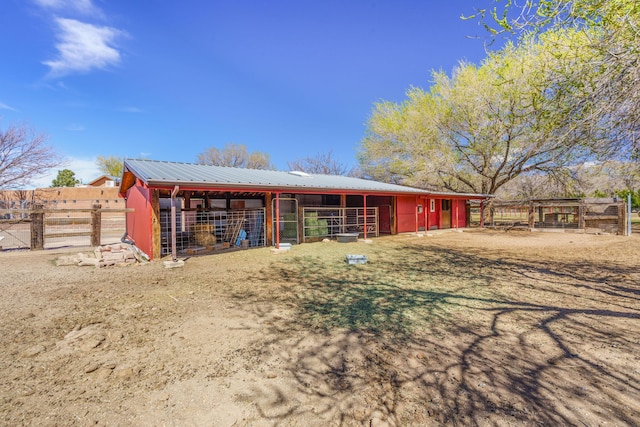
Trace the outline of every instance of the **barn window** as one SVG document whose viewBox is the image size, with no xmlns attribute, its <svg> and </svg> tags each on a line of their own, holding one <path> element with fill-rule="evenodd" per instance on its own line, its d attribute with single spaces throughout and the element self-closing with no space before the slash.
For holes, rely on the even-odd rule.
<svg viewBox="0 0 640 427">
<path fill-rule="evenodd" d="M 435 212 L 435 201 L 436 200 L 432 199 L 430 201 L 430 212 Z"/>
</svg>

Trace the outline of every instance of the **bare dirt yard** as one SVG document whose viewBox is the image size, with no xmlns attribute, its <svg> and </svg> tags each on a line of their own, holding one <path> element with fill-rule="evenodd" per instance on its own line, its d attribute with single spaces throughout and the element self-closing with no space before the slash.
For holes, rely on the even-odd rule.
<svg viewBox="0 0 640 427">
<path fill-rule="evenodd" d="M 640 424 L 640 236 L 625 237 L 554 233 L 484 231 L 442 233 L 429 237 L 405 235 L 373 239 L 372 243 L 310 243 L 276 255 L 266 248 L 188 258 L 183 268 L 165 269 L 161 263 L 100 268 L 54 265 L 63 250 L 0 253 L 0 425 L 242 426 L 556 426 L 631 426 Z M 368 264 L 351 266 L 344 261 L 347 254 L 367 255 Z"/>
</svg>

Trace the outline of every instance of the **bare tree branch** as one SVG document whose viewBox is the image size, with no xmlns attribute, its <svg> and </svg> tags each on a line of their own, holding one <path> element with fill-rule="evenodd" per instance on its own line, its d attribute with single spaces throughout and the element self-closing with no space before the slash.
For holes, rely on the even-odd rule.
<svg viewBox="0 0 640 427">
<path fill-rule="evenodd" d="M 35 133 L 32 128 L 24 124 L 20 126 L 10 124 L 4 131 L 0 129 L 0 189 L 13 189 L 30 185 L 33 180 L 46 174 L 48 170 L 62 164 L 62 159 L 54 152 L 53 148 L 46 144 L 48 137 L 43 133 Z"/>
</svg>

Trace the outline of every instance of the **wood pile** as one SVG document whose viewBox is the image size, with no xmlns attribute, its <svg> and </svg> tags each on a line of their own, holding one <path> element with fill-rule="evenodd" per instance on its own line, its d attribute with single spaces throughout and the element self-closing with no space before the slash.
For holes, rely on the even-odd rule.
<svg viewBox="0 0 640 427">
<path fill-rule="evenodd" d="M 81 266 L 93 266 L 98 268 L 116 265 L 126 265 L 148 261 L 148 257 L 134 246 L 126 244 L 115 244 L 98 247 L 91 253 L 79 253 L 75 255 L 67 256 L 62 256 L 56 260 L 56 266 L 74 265 Z"/>
</svg>

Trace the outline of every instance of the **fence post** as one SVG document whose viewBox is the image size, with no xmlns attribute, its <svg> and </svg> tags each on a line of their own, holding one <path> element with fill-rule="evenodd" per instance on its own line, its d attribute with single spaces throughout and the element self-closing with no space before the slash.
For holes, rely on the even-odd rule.
<svg viewBox="0 0 640 427">
<path fill-rule="evenodd" d="M 535 229 L 535 209 L 533 201 L 530 201 L 527 208 L 528 223 L 528 227 L 531 229 Z"/>
<path fill-rule="evenodd" d="M 617 203 L 618 213 L 618 224 L 617 235 L 622 235 L 622 236 L 626 235 L 626 204 L 624 201 L 620 201 Z"/>
<path fill-rule="evenodd" d="M 586 208 L 585 202 L 584 200 L 580 200 L 580 202 L 578 210 L 578 228 L 581 230 L 586 231 L 586 224 L 585 220 Z"/>
<path fill-rule="evenodd" d="M 30 214 L 31 223 L 30 226 L 30 232 L 31 236 L 30 241 L 30 250 L 44 250 L 44 213 L 42 204 L 33 204 Z"/>
<path fill-rule="evenodd" d="M 100 246 L 101 242 L 101 204 L 93 204 L 91 214 L 91 246 L 95 247 Z"/>
</svg>

